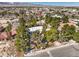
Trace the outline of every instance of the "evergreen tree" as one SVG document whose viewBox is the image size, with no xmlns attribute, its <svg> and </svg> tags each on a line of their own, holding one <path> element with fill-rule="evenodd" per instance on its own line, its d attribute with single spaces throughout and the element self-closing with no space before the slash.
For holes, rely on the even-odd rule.
<svg viewBox="0 0 79 59">
<path fill-rule="evenodd" d="M 12 24 L 9 22 L 7 22 L 8 26 L 7 26 L 5 31 L 6 31 L 9 38 L 7 38 L 11 40 L 11 34 Z"/>
<path fill-rule="evenodd" d="M 12 26 L 10 22 L 7 22 L 8 26 L 6 28 L 6 32 L 7 32 L 11 31 L 12 27 Z"/>
<path fill-rule="evenodd" d="M 29 41 L 29 33 L 28 33 L 26 25 L 25 26 L 26 23 L 23 17 L 23 14 L 22 16 L 19 20 L 19 25 L 16 31 L 17 31 L 16 40 L 16 47 L 18 51 L 24 51 L 24 53 L 29 46 L 28 44 L 30 44 Z"/>
</svg>

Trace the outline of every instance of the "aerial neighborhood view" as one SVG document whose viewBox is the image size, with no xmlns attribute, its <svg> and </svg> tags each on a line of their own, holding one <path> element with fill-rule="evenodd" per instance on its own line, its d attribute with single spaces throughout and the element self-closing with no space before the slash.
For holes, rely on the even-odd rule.
<svg viewBox="0 0 79 59">
<path fill-rule="evenodd" d="M 0 2 L 0 57 L 79 57 L 79 6 L 79 2 L 67 3 L 64 4 L 64 1 L 63 3 L 56 2 L 48 2 L 50 3 L 44 2 L 38 3 L 32 2 L 34 3 L 30 2 Z M 63 6 L 62 4 L 63 4 L 65 5 Z"/>
</svg>

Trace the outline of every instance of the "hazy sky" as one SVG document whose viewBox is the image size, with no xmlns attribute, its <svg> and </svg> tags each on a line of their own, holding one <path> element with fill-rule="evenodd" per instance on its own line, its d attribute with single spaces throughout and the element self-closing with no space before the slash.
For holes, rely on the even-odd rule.
<svg viewBox="0 0 79 59">
<path fill-rule="evenodd" d="M 34 1 L 50 1 L 50 0 L 0 0 L 0 2 L 32 2 L 33 4 L 41 4 L 41 5 L 52 5 L 52 6 L 79 6 L 79 2 L 34 2 Z M 66 1 L 70 1 L 70 0 L 66 0 Z M 57 1 L 57 0 L 54 0 L 54 1 Z M 60 1 L 60 0 L 58 0 L 58 1 Z M 52 0 L 53 1 L 53 0 Z M 62 0 L 61 1 L 62 1 Z M 64 0 L 63 1 L 64 1 Z M 32 1 L 33 1 L 33 2 Z"/>
<path fill-rule="evenodd" d="M 47 5 L 60 6 L 79 6 L 79 2 L 31 2 L 34 4 L 38 4 Z"/>
<path fill-rule="evenodd" d="M 79 2 L 79 0 L 0 0 L 0 2 L 47 2 L 45 1 L 50 2 Z"/>
</svg>

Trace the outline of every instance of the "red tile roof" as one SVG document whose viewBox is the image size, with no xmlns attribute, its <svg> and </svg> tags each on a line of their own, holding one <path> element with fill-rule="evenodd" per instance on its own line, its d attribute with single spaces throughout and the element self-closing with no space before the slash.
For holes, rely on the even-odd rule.
<svg viewBox="0 0 79 59">
<path fill-rule="evenodd" d="M 12 32 L 1 32 L 0 35 L 0 40 L 6 39 L 10 38 L 8 37 L 10 36 L 16 35 L 16 29 L 14 28 L 10 31 Z"/>
<path fill-rule="evenodd" d="M 0 40 L 7 39 L 8 37 L 7 32 L 2 32 L 0 35 Z"/>
</svg>

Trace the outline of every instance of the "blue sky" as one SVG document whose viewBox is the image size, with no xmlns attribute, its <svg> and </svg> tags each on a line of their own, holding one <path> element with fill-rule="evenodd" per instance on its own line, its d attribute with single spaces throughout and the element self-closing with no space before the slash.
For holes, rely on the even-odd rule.
<svg viewBox="0 0 79 59">
<path fill-rule="evenodd" d="M 32 2 L 33 4 L 37 4 L 46 5 L 59 6 L 79 6 L 79 2 Z"/>
<path fill-rule="evenodd" d="M 4 0 L 0 0 L 0 2 L 31 2 L 35 4 L 47 5 L 58 6 L 79 6 L 79 0 Z M 53 2 L 49 2 L 50 1 L 54 1 Z M 47 2 L 45 1 L 49 1 Z M 65 1 L 65 2 L 64 3 L 64 1 Z M 68 3 L 68 1 L 69 1 L 69 2 Z M 72 2 L 71 3 L 71 1 L 72 1 Z M 78 1 L 78 2 L 77 3 L 77 1 Z"/>
</svg>

